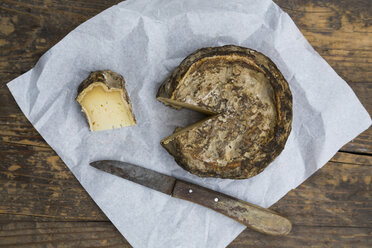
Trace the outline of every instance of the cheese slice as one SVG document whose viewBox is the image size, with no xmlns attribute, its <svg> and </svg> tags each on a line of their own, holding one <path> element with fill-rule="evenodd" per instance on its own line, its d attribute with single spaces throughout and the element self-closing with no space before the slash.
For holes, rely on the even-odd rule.
<svg viewBox="0 0 372 248">
<path fill-rule="evenodd" d="M 131 104 L 123 83 L 121 87 L 113 87 L 112 81 L 110 82 L 112 78 L 110 74 L 106 72 L 107 76 L 99 77 L 96 74 L 93 79 L 99 79 L 96 81 L 91 79 L 89 83 L 85 83 L 85 87 L 80 92 L 76 100 L 79 102 L 86 117 L 91 131 L 98 131 L 107 130 L 129 126 L 135 125 L 136 123 L 134 116 L 131 109 Z M 122 76 L 117 78 L 121 80 Z"/>
</svg>

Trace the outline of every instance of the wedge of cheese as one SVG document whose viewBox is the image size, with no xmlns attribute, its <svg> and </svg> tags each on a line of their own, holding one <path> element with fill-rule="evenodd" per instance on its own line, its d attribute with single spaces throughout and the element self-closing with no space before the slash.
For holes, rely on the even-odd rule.
<svg viewBox="0 0 372 248">
<path fill-rule="evenodd" d="M 125 88 L 125 82 L 122 76 L 114 72 L 107 70 L 103 71 L 98 71 L 92 72 L 88 78 L 81 83 L 78 89 L 78 95 L 76 99 L 81 106 L 82 110 L 86 117 L 91 131 L 96 131 L 107 130 L 135 125 L 136 121 L 132 111 L 130 100 Z"/>
</svg>

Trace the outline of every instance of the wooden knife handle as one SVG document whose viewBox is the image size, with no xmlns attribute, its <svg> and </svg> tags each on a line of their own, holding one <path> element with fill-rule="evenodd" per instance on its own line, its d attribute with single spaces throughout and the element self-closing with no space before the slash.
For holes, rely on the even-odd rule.
<svg viewBox="0 0 372 248">
<path fill-rule="evenodd" d="M 248 227 L 265 234 L 274 235 L 287 235 L 291 229 L 291 222 L 287 219 L 270 210 L 257 206 L 218 192 L 187 182 L 179 180 L 177 180 L 174 187 L 172 196 L 181 199 L 190 201 L 212 209 L 233 219 L 247 226 Z"/>
</svg>

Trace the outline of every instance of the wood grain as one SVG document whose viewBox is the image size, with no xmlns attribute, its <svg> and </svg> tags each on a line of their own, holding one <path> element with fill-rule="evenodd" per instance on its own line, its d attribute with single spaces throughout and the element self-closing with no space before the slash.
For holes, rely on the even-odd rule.
<svg viewBox="0 0 372 248">
<path fill-rule="evenodd" d="M 131 246 L 109 222 L 77 222 L 18 222 L 4 225 L 0 227 L 0 247 L 5 247 L 9 248 L 14 247 L 119 247 L 126 248 Z M 289 248 L 308 247 L 310 243 L 313 247 L 352 247 L 369 248 L 372 244 L 370 237 L 372 228 L 327 227 L 299 226 L 294 226 L 291 235 L 284 237 L 276 237 L 264 235 L 247 229 L 243 232 L 228 246 L 229 248 L 252 247 L 268 247 L 266 248 L 278 247 Z"/>
<path fill-rule="evenodd" d="M 21 146 L 17 144 L 7 144 L 7 147 L 1 147 L 0 154 L 2 161 L 0 165 L 0 192 L 2 196 L 0 202 L 0 214 L 15 214 L 20 215 L 46 217 L 55 219 L 72 220 L 107 220 L 106 216 L 102 213 L 93 201 L 68 169 L 51 148 L 47 147 L 29 146 Z"/>
<path fill-rule="evenodd" d="M 330 0 L 326 1 L 316 0 L 307 1 L 295 0 L 276 0 L 275 2 L 285 11 L 290 15 L 306 38 L 314 48 L 352 88 L 362 103 L 366 108 L 370 115 L 372 114 L 372 69 L 371 65 L 372 61 L 372 19 L 370 18 L 372 11 L 372 5 L 370 1 L 346 1 Z M 341 150 L 346 151 L 371 154 L 372 146 L 371 142 L 372 138 L 372 128 L 369 129 L 344 146 Z"/>
<path fill-rule="evenodd" d="M 315 234 L 322 230 L 327 230 L 317 242 L 322 242 L 326 239 L 336 239 L 353 241 L 354 237 L 371 235 L 372 217 L 372 204 L 370 200 L 371 190 L 371 178 L 372 160 L 371 156 L 353 154 L 340 152 L 325 166 L 296 189 L 291 191 L 275 205 L 271 209 L 289 218 L 294 225 L 293 230 L 285 240 L 292 247 L 302 244 L 300 242 L 314 242 L 311 236 L 305 236 L 306 227 Z M 11 161 L 15 158 L 14 154 L 7 158 L 1 168 L 2 175 L 5 170 L 12 181 L 0 180 L 0 191 L 6 198 L 0 201 L 1 210 L 0 221 L 4 223 L 10 220 L 28 224 L 24 221 L 34 220 L 39 222 L 50 220 L 103 221 L 107 220 L 103 214 L 99 215 L 100 210 L 91 199 L 61 162 L 54 163 L 51 159 L 45 164 L 43 170 L 37 167 L 19 166 Z M 251 241 L 259 238 L 266 241 L 268 246 L 278 239 L 267 238 L 263 239 L 258 233 L 246 229 L 232 245 L 236 245 L 242 242 L 247 245 L 259 245 Z M 36 159 L 40 156 L 53 157 L 54 151 L 32 151 L 29 159 Z M 16 215 L 18 218 L 9 219 L 8 215 Z M 55 232 L 51 229 L 45 227 L 47 232 Z M 59 243 L 62 247 L 66 240 L 64 239 Z M 69 182 L 69 186 L 64 185 L 63 181 Z M 29 219 L 32 215 L 40 218 Z M 335 247 L 340 243 L 335 242 Z M 14 239 L 5 239 L 9 241 Z M 40 178 L 43 174 L 44 178 Z M 6 194 L 2 193 L 6 190 Z M 89 234 L 86 238 L 90 238 Z"/>
<path fill-rule="evenodd" d="M 13 223 L 10 223 L 0 226 L 0 247 L 45 247 L 119 247 L 131 247 L 128 243 L 111 223 L 107 222 L 17 222 Z"/>
<path fill-rule="evenodd" d="M 121 1 L 118 0 L 34 0 L 1 0 L 0 5 L 0 247 L 130 247 L 91 199 L 71 173 L 23 115 L 5 85 L 9 81 L 32 68 L 40 57 L 45 52 L 78 25 L 103 10 Z M 291 191 L 271 208 L 289 218 L 295 226 L 288 237 L 268 237 L 247 229 L 229 246 L 234 247 L 372 247 L 372 207 L 371 199 L 372 139 L 372 128 L 369 129 L 347 144 L 335 155 L 331 161 L 296 189 Z M 368 0 L 345 1 L 333 0 L 274 0 L 277 4 L 290 15 L 314 48 L 352 88 L 370 114 L 372 113 L 372 18 L 372 3 Z"/>
<path fill-rule="evenodd" d="M 351 84 L 358 83 L 372 83 L 372 71 L 370 65 L 372 61 L 372 43 L 371 39 L 372 27 L 372 20 L 370 16 L 372 12 L 372 6 L 369 1 L 346 1 L 330 0 L 326 1 L 314 0 L 304 2 L 300 0 L 280 0 L 275 2 L 291 16 L 309 42 L 327 61 L 341 77 Z"/>
<path fill-rule="evenodd" d="M 63 163 L 59 160 L 51 149 L 29 151 L 22 157 L 9 151 L 17 149 L 17 145 L 9 147 L 7 151 L 0 153 L 6 157 L 0 167 L 0 190 L 2 197 L 0 201 L 0 214 L 18 214 L 18 222 L 23 220 L 21 216 L 26 216 L 25 220 L 29 220 L 28 216 L 35 216 L 58 220 L 78 220 L 103 221 L 107 219 Z M 372 206 L 369 197 L 371 193 L 371 178 L 372 160 L 371 156 L 342 153 L 338 153 L 330 162 L 295 190 L 288 193 L 286 197 L 279 201 L 273 208 L 277 212 L 289 217 L 294 224 L 301 225 L 308 225 L 361 226 L 366 227 L 372 224 L 372 219 L 367 222 L 366 216 L 371 215 Z M 30 164 L 23 164 L 22 160 L 28 161 Z M 0 215 L 0 220 L 5 215 Z M 344 214 L 339 215 L 340 211 Z"/>
<path fill-rule="evenodd" d="M 15 213 L 19 214 L 41 216 L 60 219 L 72 219 L 79 218 L 93 220 L 108 220 L 101 213 L 90 198 L 85 192 L 69 170 L 50 147 L 39 146 L 32 143 L 32 145 L 24 145 L 13 142 L 10 143 L 0 142 L 0 155 L 2 159 L 0 166 L 0 192 L 3 192 L 5 196 L 0 207 L 0 213 Z M 372 160 L 371 156 L 366 156 L 343 153 L 338 153 L 331 161 L 347 164 L 361 165 L 372 164 Z M 18 206 L 23 205 L 26 196 L 29 196 L 27 208 L 20 209 Z M 67 195 L 71 202 L 67 203 L 65 208 L 60 204 L 65 200 Z M 58 205 L 58 209 L 50 207 L 54 205 Z M 45 201 L 40 201 L 42 197 Z M 76 203 L 71 204 L 77 199 Z M 74 207 L 73 211 L 70 210 Z"/>
<path fill-rule="evenodd" d="M 371 238 L 372 228 L 366 228 L 332 227 L 323 226 L 319 227 L 315 226 L 298 226 L 294 225 L 290 235 L 283 237 L 266 236 L 262 234 L 253 233 L 255 232 L 248 230 L 241 233 L 228 247 L 231 248 L 252 247 L 267 248 L 287 248 L 310 247 L 317 247 L 321 248 L 326 247 L 335 247 L 333 248 L 347 247 L 369 248 L 372 244 Z"/>
</svg>

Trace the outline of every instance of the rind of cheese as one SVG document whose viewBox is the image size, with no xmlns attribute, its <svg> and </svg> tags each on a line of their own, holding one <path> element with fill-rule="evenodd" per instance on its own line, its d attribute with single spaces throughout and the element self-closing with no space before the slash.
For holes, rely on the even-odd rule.
<svg viewBox="0 0 372 248">
<path fill-rule="evenodd" d="M 271 60 L 259 52 L 246 48 L 234 46 L 217 47 L 200 49 L 186 58 L 173 72 L 161 86 L 156 98 L 167 105 L 178 109 L 183 107 L 209 114 L 209 118 L 182 129 L 178 128 L 176 132 L 162 140 L 161 144 L 175 159 L 180 166 L 198 176 L 242 179 L 251 177 L 261 172 L 283 149 L 291 129 L 292 113 L 292 96 L 287 82 Z"/>
<path fill-rule="evenodd" d="M 131 104 L 127 93 L 125 89 L 125 82 L 122 76 L 111 71 L 105 70 L 107 71 L 100 71 L 92 72 L 88 78 L 81 83 L 78 90 L 79 93 L 76 99 L 82 108 L 82 111 L 85 115 L 91 131 L 98 131 L 107 130 L 129 126 L 135 125 L 136 121 L 131 108 Z"/>
</svg>

